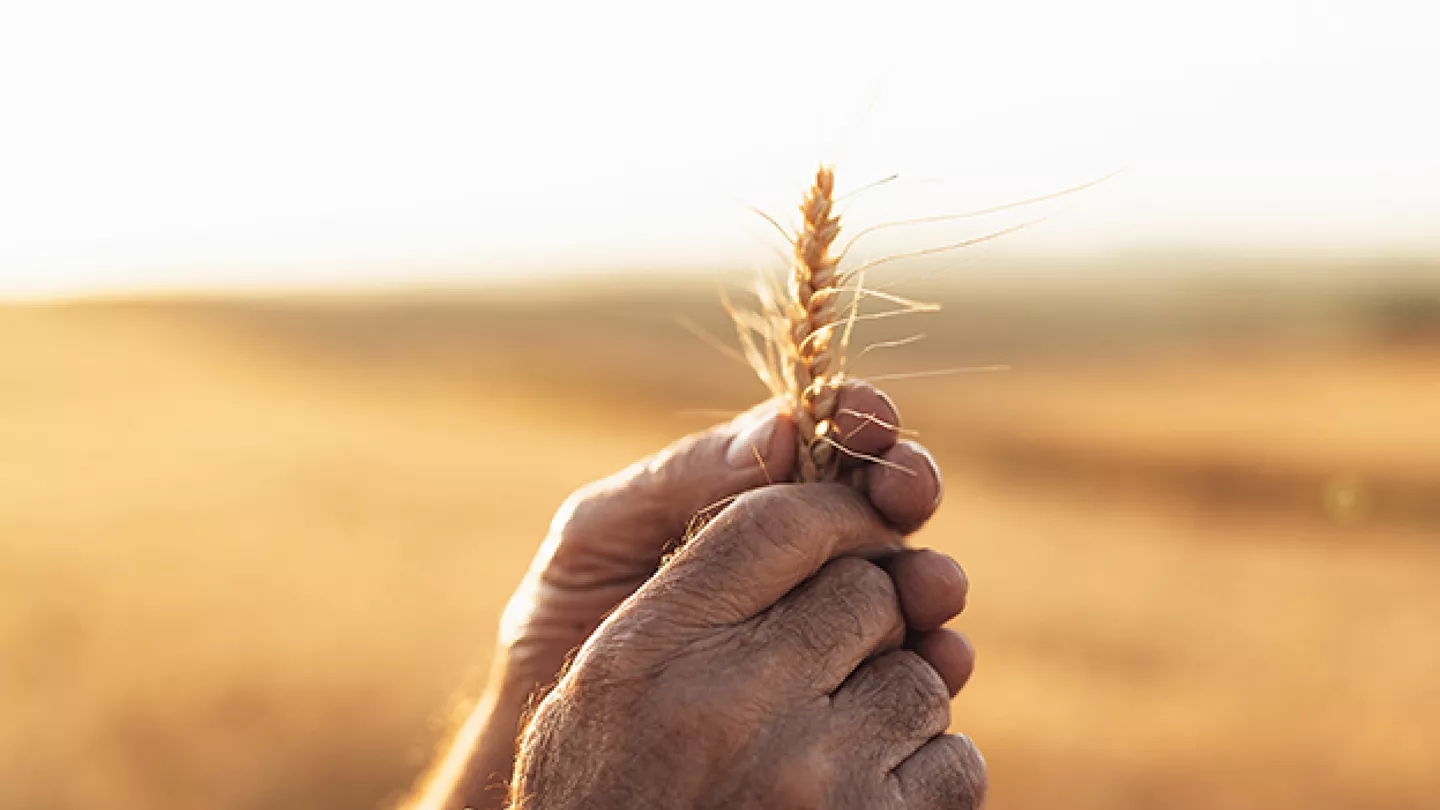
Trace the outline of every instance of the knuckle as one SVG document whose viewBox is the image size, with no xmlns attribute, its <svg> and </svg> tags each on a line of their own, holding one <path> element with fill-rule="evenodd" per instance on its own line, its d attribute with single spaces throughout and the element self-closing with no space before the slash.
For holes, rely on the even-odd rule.
<svg viewBox="0 0 1440 810">
<path fill-rule="evenodd" d="M 849 597 L 883 603 L 898 603 L 897 593 L 893 580 L 885 571 L 875 564 L 865 559 L 857 557 L 841 557 L 827 563 L 824 569 L 832 581 L 834 589 L 841 594 Z"/>
<path fill-rule="evenodd" d="M 922 776 L 930 793 L 938 799 L 937 806 L 957 810 L 974 810 L 982 805 L 988 789 L 987 769 L 983 757 L 970 738 L 962 734 L 952 734 L 938 737 L 927 744 L 927 772 Z"/>
<path fill-rule="evenodd" d="M 786 626 L 780 631 L 787 643 L 787 656 L 790 666 L 806 672 L 808 677 L 823 667 L 827 656 L 833 647 L 834 619 L 832 614 L 825 614 L 818 611 L 795 611 Z"/>
<path fill-rule="evenodd" d="M 586 485 L 578 489 L 566 498 L 557 511 L 552 521 L 550 529 L 551 534 L 562 542 L 573 541 L 573 535 L 584 527 L 593 523 L 603 514 L 610 489 L 608 480 L 601 480 Z"/>
<path fill-rule="evenodd" d="M 862 558 L 846 557 L 830 561 L 821 572 L 828 584 L 827 602 L 854 622 L 862 634 L 868 636 L 882 631 L 890 638 L 903 633 L 904 624 L 896 588 L 890 576 L 878 566 Z"/>
<path fill-rule="evenodd" d="M 675 497 L 665 497 L 673 472 L 666 472 L 675 465 L 666 464 L 672 450 L 635 464 L 609 476 L 589 483 L 572 492 L 561 505 L 551 522 L 550 533 L 562 546 L 594 533 L 608 534 L 628 523 L 639 522 L 659 522 L 669 518 Z"/>
<path fill-rule="evenodd" d="M 871 508 L 853 488 L 838 484 L 804 484 L 765 487 L 744 492 L 725 510 L 723 523 L 732 531 L 742 531 L 751 535 L 769 551 L 803 556 L 810 569 L 819 568 L 833 549 L 833 535 L 855 533 L 858 526 L 880 525 Z"/>
<path fill-rule="evenodd" d="M 769 487 L 750 491 L 739 496 L 727 510 L 727 519 L 724 523 L 724 530 L 751 538 L 767 552 L 791 555 L 812 553 L 802 541 L 805 535 L 806 521 L 803 511 L 796 502 L 796 487 Z"/>
<path fill-rule="evenodd" d="M 903 734 L 926 736 L 939 733 L 948 727 L 950 719 L 950 697 L 948 689 L 937 671 L 918 655 L 908 650 L 897 650 L 886 654 L 875 662 L 882 668 L 879 675 L 886 701 L 894 708 L 894 723 Z"/>
<path fill-rule="evenodd" d="M 566 694 L 583 702 L 599 701 L 601 697 L 609 695 L 625 688 L 630 684 L 643 681 L 649 672 L 633 665 L 633 657 L 622 656 L 622 645 L 611 639 L 603 639 L 596 643 L 586 645 L 567 669 L 561 682 Z"/>
<path fill-rule="evenodd" d="M 807 485 L 799 488 L 812 511 L 830 516 L 838 522 L 879 525 L 879 521 L 870 502 L 853 487 L 837 483 Z"/>
</svg>

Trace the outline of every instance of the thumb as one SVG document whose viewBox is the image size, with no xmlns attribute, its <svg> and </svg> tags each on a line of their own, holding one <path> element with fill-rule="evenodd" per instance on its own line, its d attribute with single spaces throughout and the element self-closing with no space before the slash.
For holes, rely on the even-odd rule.
<svg viewBox="0 0 1440 810">
<path fill-rule="evenodd" d="M 665 551 L 685 534 L 700 513 L 725 506 L 729 499 L 766 484 L 790 481 L 795 466 L 796 426 L 777 400 L 772 400 L 751 409 L 730 422 L 682 439 L 659 453 L 578 491 L 559 510 L 533 567 L 548 583 L 564 588 L 586 589 L 604 585 L 634 589 L 654 572 Z M 899 416 L 887 397 L 865 382 L 849 381 L 839 393 L 837 427 L 848 450 L 871 457 L 885 455 L 895 447 Z"/>
<path fill-rule="evenodd" d="M 583 588 L 618 578 L 645 577 L 653 572 L 666 548 L 683 536 L 698 514 L 750 489 L 789 479 L 794 463 L 794 425 L 774 401 L 759 405 L 726 424 L 689 436 L 662 451 L 611 476 L 584 487 L 569 498 L 556 515 L 547 542 L 546 579 L 556 586 Z"/>
</svg>

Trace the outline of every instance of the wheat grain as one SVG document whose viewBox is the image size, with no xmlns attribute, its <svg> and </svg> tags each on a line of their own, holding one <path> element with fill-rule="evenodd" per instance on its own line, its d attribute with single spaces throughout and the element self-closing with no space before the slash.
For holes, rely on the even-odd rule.
<svg viewBox="0 0 1440 810">
<path fill-rule="evenodd" d="M 822 164 L 800 207 L 802 222 L 793 236 L 773 218 L 759 212 L 789 240 L 793 249 L 787 281 L 782 287 L 769 277 L 758 288 L 759 310 L 742 310 L 726 304 L 736 324 L 744 356 L 775 397 L 784 402 L 798 427 L 794 479 L 801 482 L 832 481 L 838 476 L 841 449 L 834 424 L 843 370 L 844 339 L 836 334 L 847 321 L 841 317 L 840 297 L 846 285 L 830 250 L 841 228 L 835 209 L 833 168 Z"/>
<path fill-rule="evenodd" d="M 835 479 L 839 460 L 833 435 L 840 381 L 843 375 L 839 362 L 836 332 L 840 324 L 837 261 L 829 251 L 840 230 L 840 221 L 834 210 L 834 176 L 832 167 L 821 165 L 801 207 L 803 223 L 795 239 L 787 300 L 788 342 L 784 369 L 798 431 L 796 477 L 801 483 Z"/>
</svg>

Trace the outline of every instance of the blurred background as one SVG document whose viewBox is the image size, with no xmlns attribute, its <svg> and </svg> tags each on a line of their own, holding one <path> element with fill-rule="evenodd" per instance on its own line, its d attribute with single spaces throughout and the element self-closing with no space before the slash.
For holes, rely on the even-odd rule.
<svg viewBox="0 0 1440 810">
<path fill-rule="evenodd" d="M 858 344 L 926 337 L 859 356 L 854 371 L 885 386 L 946 471 L 947 504 L 918 540 L 958 556 L 973 580 L 971 607 L 958 623 L 979 649 L 979 669 L 954 714 L 990 759 L 993 808 L 1432 808 L 1440 804 L 1440 120 L 1430 96 L 1440 68 L 1432 12 L 1406 3 L 1292 0 L 972 4 L 526 4 L 267 2 L 222 6 L 149 1 L 125 4 L 46 3 L 0 10 L 0 693 L 0 808 L 7 810 L 392 807 L 416 777 L 485 672 L 498 613 L 565 494 L 765 396 L 754 376 L 696 333 L 734 343 L 718 293 L 784 267 L 784 242 L 749 206 L 788 224 L 818 161 L 835 161 L 851 235 L 870 225 L 979 209 L 1104 182 L 1028 206 L 868 235 L 852 255 L 856 263 L 1020 228 L 974 248 L 885 263 L 867 282 L 943 309 L 862 324 Z M 999 363 L 1006 373 L 928 375 Z"/>
</svg>

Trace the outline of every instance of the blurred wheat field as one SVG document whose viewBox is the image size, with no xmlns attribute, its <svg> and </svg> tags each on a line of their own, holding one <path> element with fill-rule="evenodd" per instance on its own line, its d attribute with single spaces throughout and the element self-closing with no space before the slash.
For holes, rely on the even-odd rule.
<svg viewBox="0 0 1440 810">
<path fill-rule="evenodd" d="M 147 301 L 0 309 L 0 809 L 371 808 L 396 799 L 416 776 L 487 661 L 497 614 L 565 494 L 713 420 L 703 409 L 739 410 L 762 393 L 745 371 L 674 325 L 673 312 L 723 332 L 712 293 L 683 286 L 647 291 L 601 288 L 410 299 Z M 1431 808 L 1440 802 L 1440 347 L 1429 332 L 1379 333 L 1321 301 L 1284 313 L 1232 303 L 1196 314 L 1170 298 L 1116 314 L 1074 301 L 1016 297 L 964 304 L 912 353 L 867 357 L 862 373 L 1014 361 L 1012 374 L 895 381 L 886 385 L 946 471 L 946 506 L 916 541 L 955 554 L 972 577 L 971 607 L 959 622 L 979 650 L 978 675 L 956 704 L 956 726 L 975 736 L 991 762 L 993 808 Z M 1084 323 L 1057 313 L 1096 312 Z"/>
</svg>

